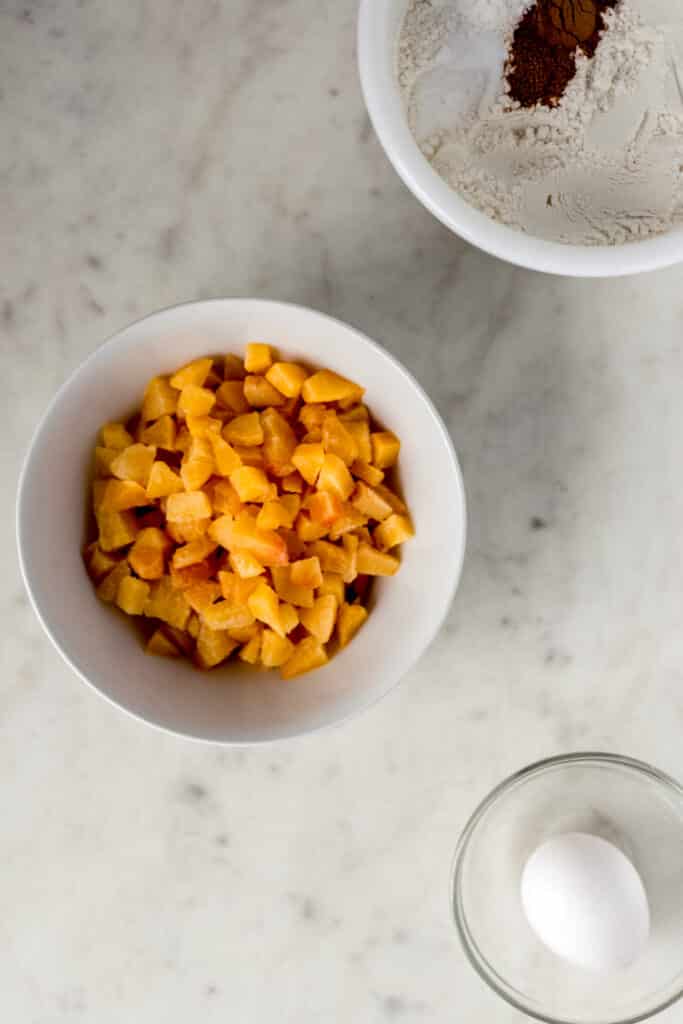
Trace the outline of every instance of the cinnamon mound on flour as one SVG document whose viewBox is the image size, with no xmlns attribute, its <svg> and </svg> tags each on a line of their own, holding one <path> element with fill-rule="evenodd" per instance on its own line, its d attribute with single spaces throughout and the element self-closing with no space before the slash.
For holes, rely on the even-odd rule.
<svg viewBox="0 0 683 1024">
<path fill-rule="evenodd" d="M 588 57 L 593 57 L 604 28 L 603 12 L 616 6 L 617 0 L 538 0 L 524 14 L 515 30 L 509 49 L 506 74 L 510 97 L 524 107 L 532 107 L 539 103 L 551 107 L 556 105 L 576 72 L 576 53 L 579 49 Z"/>
</svg>

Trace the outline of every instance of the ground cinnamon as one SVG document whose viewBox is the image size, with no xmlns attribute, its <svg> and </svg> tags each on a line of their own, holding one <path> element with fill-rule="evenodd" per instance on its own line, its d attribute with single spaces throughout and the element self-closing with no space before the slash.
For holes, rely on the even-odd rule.
<svg viewBox="0 0 683 1024">
<path fill-rule="evenodd" d="M 551 107 L 557 104 L 576 71 L 576 53 L 579 49 L 590 58 L 594 54 L 605 26 L 603 15 L 607 10 L 615 7 L 619 0 L 538 0 L 524 14 L 515 31 L 510 45 L 506 71 L 509 95 L 523 107 L 530 107 L 541 104 Z"/>
</svg>

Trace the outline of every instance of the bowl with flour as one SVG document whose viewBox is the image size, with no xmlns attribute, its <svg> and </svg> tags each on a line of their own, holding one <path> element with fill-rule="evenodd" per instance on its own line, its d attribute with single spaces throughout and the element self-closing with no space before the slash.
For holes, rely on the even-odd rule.
<svg viewBox="0 0 683 1024">
<path fill-rule="evenodd" d="M 532 269 L 572 276 L 617 276 L 669 266 L 683 260 L 683 4 L 666 0 L 362 0 L 359 23 L 359 65 L 368 112 L 386 153 L 407 186 L 439 220 L 462 237 L 493 255 Z"/>
</svg>

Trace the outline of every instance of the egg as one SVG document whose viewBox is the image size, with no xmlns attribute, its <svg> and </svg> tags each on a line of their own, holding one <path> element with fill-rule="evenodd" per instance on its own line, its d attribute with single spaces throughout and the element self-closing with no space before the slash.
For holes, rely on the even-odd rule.
<svg viewBox="0 0 683 1024">
<path fill-rule="evenodd" d="M 610 972 L 625 968 L 634 962 L 644 949 L 650 931 L 650 914 L 646 891 L 636 868 L 620 849 L 604 839 L 587 833 L 572 832 L 555 836 L 539 845 L 526 862 L 521 879 L 521 901 L 529 924 L 538 937 L 553 953 L 571 963 L 591 971 Z"/>
</svg>

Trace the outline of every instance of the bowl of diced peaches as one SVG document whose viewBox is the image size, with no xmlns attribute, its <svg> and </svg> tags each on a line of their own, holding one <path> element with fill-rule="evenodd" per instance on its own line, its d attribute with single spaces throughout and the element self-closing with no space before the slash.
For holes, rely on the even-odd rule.
<svg viewBox="0 0 683 1024">
<path fill-rule="evenodd" d="M 346 325 L 309 309 L 261 300 L 218 300 L 188 304 L 157 313 L 123 330 L 94 352 L 57 394 L 39 426 L 26 459 L 19 490 L 17 523 L 20 562 L 32 603 L 49 636 L 73 670 L 111 701 L 146 721 L 179 734 L 225 743 L 251 743 L 305 733 L 342 720 L 386 694 L 423 654 L 446 615 L 459 580 L 465 544 L 465 507 L 461 475 L 450 438 L 432 404 L 409 373 L 383 349 Z"/>
</svg>

